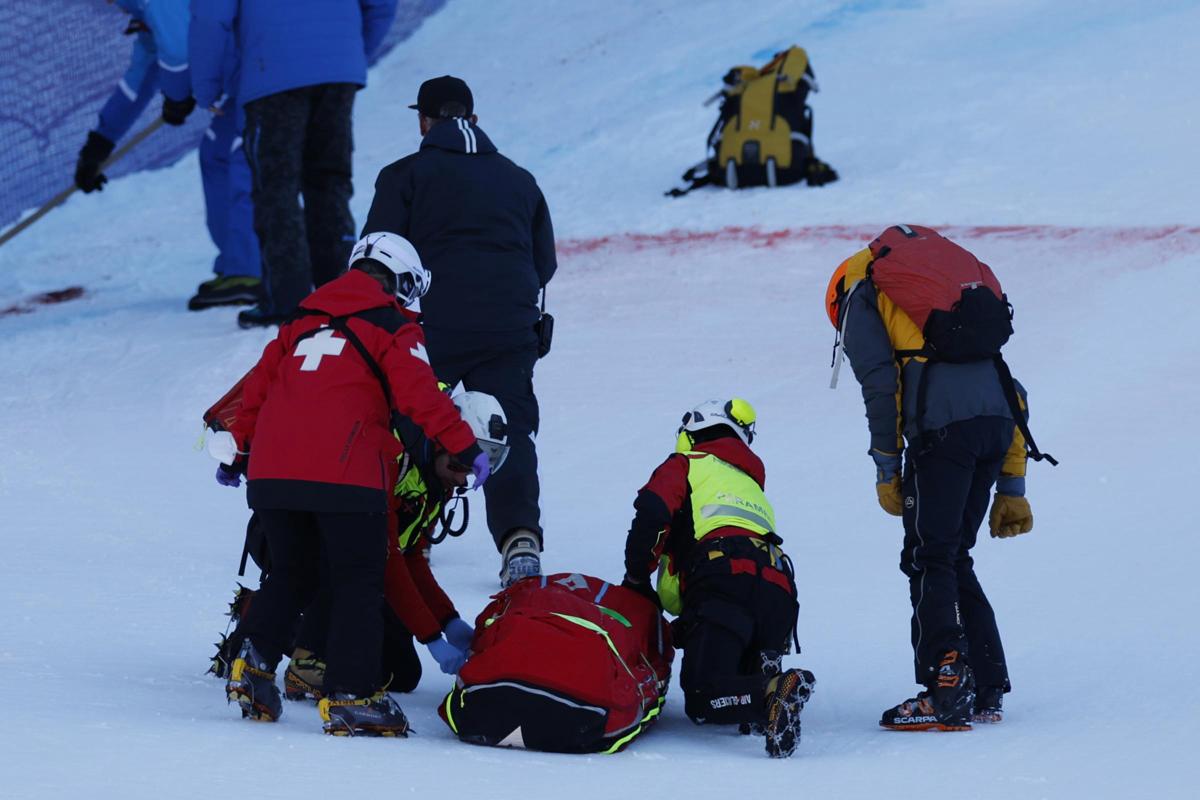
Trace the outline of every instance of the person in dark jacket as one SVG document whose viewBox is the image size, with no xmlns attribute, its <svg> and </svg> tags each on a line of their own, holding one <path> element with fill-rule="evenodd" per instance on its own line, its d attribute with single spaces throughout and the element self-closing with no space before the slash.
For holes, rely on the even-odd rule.
<svg viewBox="0 0 1200 800">
<path fill-rule="evenodd" d="M 380 45 L 396 14 L 396 0 L 332 0 L 298 3 L 287 0 L 208 0 L 192 4 L 193 48 L 216 54 L 233 45 L 240 56 L 240 79 L 236 94 L 245 112 L 244 147 L 253 178 L 254 225 L 262 247 L 265 301 L 237 316 L 240 327 L 278 324 L 288 319 L 313 286 L 321 286 L 341 274 L 356 237 L 348 202 L 352 194 L 352 111 L 355 92 L 366 84 L 367 59 Z M 196 63 L 197 102 L 207 107 L 216 104 L 215 58 Z"/>
<path fill-rule="evenodd" d="M 332 596 L 326 684 L 329 694 L 319 704 L 327 733 L 402 735 L 408 730 L 403 713 L 384 691 L 381 674 L 382 604 L 388 548 L 390 494 L 397 479 L 397 460 L 403 449 L 392 432 L 393 411 L 418 424 L 426 436 L 452 455 L 460 471 L 474 473 L 476 488 L 489 476 L 489 461 L 448 396 L 440 391 L 425 356 L 421 332 L 397 301 L 412 302 L 428 287 L 428 276 L 411 246 L 401 237 L 381 232 L 361 241 L 351 256 L 351 270 L 304 299 L 299 317 L 282 328 L 243 383 L 242 406 L 222 438 L 225 452 L 219 455 L 218 482 L 236 486 L 244 469 L 248 476 L 247 501 L 263 522 L 273 567 L 244 620 L 246 639 L 227 686 L 228 697 L 238 702 L 245 716 L 274 722 L 282 711 L 274 670 L 290 643 L 290 635 L 321 573 L 326 576 Z"/>
<path fill-rule="evenodd" d="M 908 309 L 878 284 L 884 257 L 897 258 L 906 270 L 904 290 L 935 284 L 934 277 L 959 261 L 967 265 L 961 286 L 986 286 L 990 271 L 970 254 L 925 227 L 896 226 L 838 266 L 827 293 L 826 308 L 861 387 L 868 421 L 878 503 L 888 513 L 903 518 L 904 536 L 900 567 L 909 580 L 912 609 L 911 635 L 917 683 L 925 687 L 917 696 L 885 711 L 879 724 L 895 730 L 969 730 L 973 722 L 1000 722 L 1003 695 L 1010 690 L 1007 664 L 993 610 L 976 576 L 971 552 L 995 485 L 990 524 L 992 537 L 1004 538 L 1030 531 L 1033 517 L 1025 496 L 1026 442 L 991 358 L 956 364 L 915 355 L 924 348 L 925 334 Z M 1024 389 L 1015 385 L 1024 406 Z"/>
<path fill-rule="evenodd" d="M 782 668 L 782 659 L 796 624 L 798 606 L 790 559 L 781 550 L 772 507 L 764 494 L 765 466 L 749 447 L 755 436 L 756 412 L 746 400 L 707 401 L 684 415 L 675 450 L 654 472 L 635 500 L 635 516 L 626 540 L 624 586 L 641 592 L 680 618 L 672 625 L 676 645 L 685 650 L 680 678 L 687 716 L 698 724 L 736 724 L 765 736 L 767 754 L 776 758 L 792 756 L 800 737 L 800 713 L 816 682 L 810 671 Z M 651 586 L 650 576 L 658 571 L 657 591 Z"/>
<path fill-rule="evenodd" d="M 488 527 L 502 556 L 501 581 L 503 587 L 520 578 L 540 574 L 541 529 L 535 436 L 539 422 L 538 403 L 531 384 L 538 351 L 539 293 L 553 276 L 556 266 L 554 235 L 546 202 L 532 175 L 501 155 L 477 123 L 470 88 L 459 78 L 445 76 L 422 83 L 416 106 L 422 140 L 419 151 L 389 165 L 380 172 L 364 233 L 388 229 L 403 234 L 414 244 L 434 278 L 430 292 L 422 301 L 423 323 L 433 369 L 443 381 L 493 395 L 500 401 L 508 420 L 511 448 L 507 469 L 486 487 Z"/>
</svg>

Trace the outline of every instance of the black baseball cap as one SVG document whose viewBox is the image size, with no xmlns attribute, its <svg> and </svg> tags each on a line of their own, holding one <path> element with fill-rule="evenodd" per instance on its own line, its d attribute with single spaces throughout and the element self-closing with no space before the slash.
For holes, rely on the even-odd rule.
<svg viewBox="0 0 1200 800">
<path fill-rule="evenodd" d="M 449 102 L 461 103 L 465 108 L 467 117 L 473 113 L 473 95 L 464 80 L 447 75 L 427 80 L 421 84 L 418 92 L 417 103 L 409 106 L 427 117 L 440 118 L 443 105 Z"/>
</svg>

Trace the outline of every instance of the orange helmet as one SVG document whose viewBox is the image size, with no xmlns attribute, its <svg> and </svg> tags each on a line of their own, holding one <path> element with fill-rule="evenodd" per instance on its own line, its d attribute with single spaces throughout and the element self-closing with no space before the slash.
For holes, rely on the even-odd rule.
<svg viewBox="0 0 1200 800">
<path fill-rule="evenodd" d="M 845 281 L 848 265 L 851 259 L 848 258 L 839 265 L 833 273 L 829 282 L 825 299 L 825 308 L 831 323 L 836 329 L 840 329 L 840 304 L 845 296 L 846 290 Z"/>
</svg>

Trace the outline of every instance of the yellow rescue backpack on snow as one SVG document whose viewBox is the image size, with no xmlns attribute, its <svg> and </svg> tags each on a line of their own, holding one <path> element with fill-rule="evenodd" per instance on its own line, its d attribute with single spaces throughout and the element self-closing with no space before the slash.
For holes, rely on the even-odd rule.
<svg viewBox="0 0 1200 800">
<path fill-rule="evenodd" d="M 709 157 L 683 174 L 683 180 L 691 184 L 687 188 L 668 191 L 668 196 L 679 196 L 709 183 L 734 188 L 750 186 L 776 186 L 805 181 L 813 187 L 837 180 L 837 173 L 828 165 L 815 157 L 812 142 L 812 110 L 806 103 L 808 93 L 818 89 L 807 53 L 802 47 L 794 46 L 778 53 L 761 69 L 744 65 L 732 67 L 723 78 L 725 86 L 708 101 L 722 99 L 720 115 L 708 137 Z"/>
</svg>

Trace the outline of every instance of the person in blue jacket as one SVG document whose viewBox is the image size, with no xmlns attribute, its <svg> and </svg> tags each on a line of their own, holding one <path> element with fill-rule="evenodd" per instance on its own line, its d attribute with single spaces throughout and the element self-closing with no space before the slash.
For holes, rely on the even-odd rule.
<svg viewBox="0 0 1200 800">
<path fill-rule="evenodd" d="M 76 164 L 75 185 L 86 193 L 101 190 L 107 179 L 101 169 L 117 143 L 127 132 L 157 93 L 162 90 L 162 121 L 173 126 L 182 126 L 194 107 L 189 66 L 189 0 L 115 0 L 132 17 L 125 33 L 135 36 L 130 66 L 101 110 L 97 127 L 89 132 Z M 258 244 L 252 225 L 253 212 L 249 204 L 249 173 L 234 144 L 234 137 L 222 129 L 219 116 L 201 144 L 201 164 L 209 232 L 220 253 L 214 264 L 215 278 L 202 284 L 196 296 L 188 302 L 192 310 L 217 305 L 240 304 L 257 301 L 260 279 Z M 224 70 L 232 72 L 232 64 L 225 63 Z"/>
<path fill-rule="evenodd" d="M 255 225 L 263 252 L 264 297 L 257 307 L 239 313 L 238 324 L 245 328 L 281 323 L 293 314 L 301 300 L 312 290 L 341 274 L 357 237 L 348 202 L 352 194 L 352 109 L 355 92 L 366 84 L 367 59 L 381 44 L 396 14 L 396 0 L 331 0 L 297 3 L 290 0 L 206 0 L 192 4 L 193 81 L 198 104 L 211 107 L 218 101 L 219 55 L 232 43 L 239 55 L 240 71 L 235 93 L 244 110 L 244 143 L 251 172 Z"/>
</svg>

